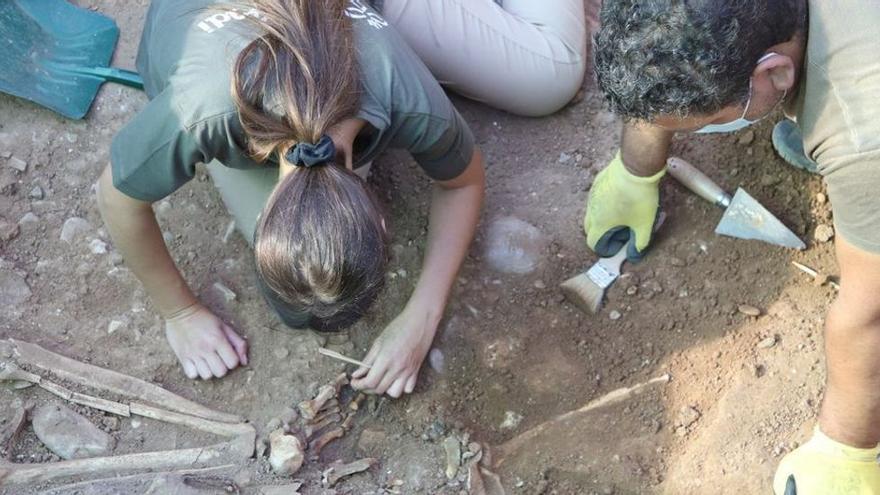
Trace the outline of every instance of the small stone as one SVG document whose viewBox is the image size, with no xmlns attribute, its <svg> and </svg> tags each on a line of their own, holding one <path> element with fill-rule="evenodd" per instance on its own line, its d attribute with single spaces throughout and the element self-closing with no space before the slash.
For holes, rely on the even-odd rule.
<svg viewBox="0 0 880 495">
<path fill-rule="evenodd" d="M 109 322 L 107 332 L 108 330 L 108 334 L 112 334 L 124 326 L 125 323 L 123 321 L 117 320 L 114 319 Z"/>
<path fill-rule="evenodd" d="M 439 374 L 443 375 L 445 372 L 445 357 L 443 353 L 439 349 L 435 348 L 430 351 L 429 356 L 429 364 L 432 369 Z"/>
<path fill-rule="evenodd" d="M 100 255 L 108 253 L 107 245 L 105 242 L 99 239 L 93 239 L 89 244 L 89 248 L 92 253 L 96 255 Z"/>
<path fill-rule="evenodd" d="M 613 321 L 619 320 L 622 316 L 620 312 L 616 310 L 612 310 L 609 314 L 609 318 Z"/>
<path fill-rule="evenodd" d="M 824 243 L 830 241 L 834 237 L 835 233 L 833 227 L 826 224 L 822 224 L 817 226 L 814 233 L 814 238 L 816 241 Z"/>
<path fill-rule="evenodd" d="M 303 443 L 296 436 L 284 434 L 283 430 L 279 429 L 272 432 L 269 437 L 270 447 L 269 463 L 276 474 L 287 476 L 291 476 L 300 470 L 305 459 Z"/>
<path fill-rule="evenodd" d="M 172 209 L 172 203 L 168 200 L 162 200 L 155 204 L 154 209 L 157 215 L 166 216 Z"/>
<path fill-rule="evenodd" d="M 453 436 L 445 438 L 443 445 L 446 456 L 446 468 L 445 472 L 447 479 L 451 480 L 455 478 L 461 463 L 461 445 L 459 440 Z"/>
<path fill-rule="evenodd" d="M 824 205 L 827 201 L 827 197 L 823 192 L 822 194 L 821 192 L 816 194 L 816 200 L 819 205 Z"/>
<path fill-rule="evenodd" d="M 123 256 L 118 252 L 114 251 L 110 254 L 109 259 L 110 263 L 114 266 L 118 266 L 122 264 L 124 260 Z"/>
<path fill-rule="evenodd" d="M 387 435 L 384 430 L 369 429 L 369 428 L 362 431 L 357 443 L 357 448 L 362 452 L 369 455 L 380 454 L 383 446 L 387 439 Z"/>
<path fill-rule="evenodd" d="M 213 287 L 218 294 L 228 303 L 234 302 L 237 298 L 237 294 L 221 282 L 214 282 Z"/>
<path fill-rule="evenodd" d="M 567 163 L 572 160 L 572 156 L 571 155 L 565 152 L 563 152 L 559 154 L 558 163 L 563 164 Z"/>
<path fill-rule="evenodd" d="M 114 439 L 109 435 L 98 428 L 87 419 L 61 404 L 47 403 L 40 407 L 34 412 L 33 423 L 34 432 L 40 440 L 54 453 L 65 459 L 75 459 L 107 455 L 111 452 L 115 444 Z"/>
<path fill-rule="evenodd" d="M 225 244 L 227 243 L 235 231 L 235 220 L 230 220 L 226 227 L 221 241 Z"/>
<path fill-rule="evenodd" d="M 685 261 L 681 259 L 676 257 L 672 257 L 669 261 L 672 266 L 677 267 L 682 267 L 686 266 L 686 265 Z"/>
<path fill-rule="evenodd" d="M 535 289 L 542 290 L 546 289 L 546 284 L 541 280 L 536 280 L 533 285 Z"/>
<path fill-rule="evenodd" d="M 681 427 L 688 428 L 700 419 L 701 415 L 699 411 L 695 408 L 691 406 L 687 406 L 682 408 L 679 414 L 678 423 Z"/>
<path fill-rule="evenodd" d="M 275 417 L 270 419 L 267 423 L 265 427 L 266 431 L 272 432 L 281 429 L 283 425 L 283 421 L 277 417 Z"/>
<path fill-rule="evenodd" d="M 0 308 L 8 307 L 12 308 L 21 304 L 28 300 L 32 294 L 29 286 L 24 278 L 12 270 L 4 267 L 0 269 Z"/>
<path fill-rule="evenodd" d="M 523 416 L 513 411 L 506 411 L 504 419 L 500 426 L 501 429 L 516 429 L 521 423 L 523 419 Z"/>
<path fill-rule="evenodd" d="M 41 200 L 44 199 L 44 192 L 40 185 L 35 185 L 28 194 L 29 199 Z"/>
<path fill-rule="evenodd" d="M 742 314 L 753 317 L 759 317 L 762 313 L 760 309 L 754 306 L 743 304 L 738 306 L 738 311 Z"/>
<path fill-rule="evenodd" d="M 39 217 L 32 212 L 27 212 L 19 219 L 18 224 L 21 225 L 36 223 L 39 221 Z"/>
<path fill-rule="evenodd" d="M 14 169 L 18 170 L 20 172 L 25 172 L 28 166 L 27 162 L 15 156 L 12 156 L 8 159 L 7 164 Z"/>
<path fill-rule="evenodd" d="M 629 287 L 626 290 L 626 294 L 630 296 L 635 296 L 638 292 L 638 287 L 634 285 Z"/>
<path fill-rule="evenodd" d="M 777 341 L 775 336 L 771 336 L 761 340 L 757 345 L 757 348 L 762 349 L 767 349 L 771 348 L 775 346 Z"/>
<path fill-rule="evenodd" d="M 103 426 L 109 431 L 113 432 L 119 430 L 119 419 L 113 416 L 105 416 L 101 421 Z"/>
<path fill-rule="evenodd" d="M 489 267 L 501 273 L 518 274 L 525 274 L 535 271 L 545 256 L 549 242 L 538 228 L 520 219 L 508 216 L 500 218 L 489 224 L 484 242 L 485 258 Z"/>
<path fill-rule="evenodd" d="M 11 152 L 7 151 L 0 151 L 0 158 L 7 159 L 11 158 L 12 154 Z"/>
<path fill-rule="evenodd" d="M 85 219 L 78 217 L 71 217 L 65 221 L 62 227 L 60 236 L 61 240 L 70 243 L 74 241 L 77 238 L 92 230 L 91 224 Z"/>
<path fill-rule="evenodd" d="M 737 142 L 741 145 L 750 145 L 755 139 L 755 134 L 754 130 L 747 130 L 746 132 L 742 133 Z"/>
<path fill-rule="evenodd" d="M 18 236 L 20 231 L 19 225 L 0 219 L 0 241 L 4 242 L 8 242 Z"/>
<path fill-rule="evenodd" d="M 277 359 L 282 360 L 288 357 L 289 355 L 289 351 L 287 348 L 283 347 L 278 347 L 273 350 L 274 355 Z"/>
<path fill-rule="evenodd" d="M 763 377 L 766 373 L 766 369 L 764 365 L 760 364 L 756 364 L 753 369 L 755 377 L 759 378 Z"/>
</svg>

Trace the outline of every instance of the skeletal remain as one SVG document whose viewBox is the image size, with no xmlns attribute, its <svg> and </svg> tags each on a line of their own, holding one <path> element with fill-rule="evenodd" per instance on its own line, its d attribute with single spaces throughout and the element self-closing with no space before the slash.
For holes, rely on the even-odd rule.
<svg viewBox="0 0 880 495">
<path fill-rule="evenodd" d="M 11 356 L 20 364 L 27 365 L 49 372 L 63 379 L 92 388 L 117 394 L 125 397 L 155 404 L 165 409 L 220 422 L 233 423 L 240 423 L 244 420 L 237 416 L 213 410 L 195 402 L 191 401 L 148 382 L 110 370 L 74 360 L 47 350 L 37 345 L 14 339 L 0 340 L 0 355 Z"/>
<path fill-rule="evenodd" d="M 474 463 L 468 467 L 468 477 L 467 490 L 469 495 L 487 495 L 484 481 L 478 464 Z"/>
<path fill-rule="evenodd" d="M 132 486 L 141 486 L 159 478 L 194 476 L 198 477 L 223 474 L 237 468 L 234 463 L 221 466 L 201 469 L 194 469 L 175 471 L 155 472 L 151 473 L 91 480 L 64 485 L 39 492 L 39 495 L 68 495 L 74 493 L 94 493 L 96 486 L 100 486 L 103 493 L 131 493 Z"/>
<path fill-rule="evenodd" d="M 455 436 L 450 436 L 445 439 L 443 445 L 446 456 L 446 467 L 445 472 L 447 479 L 451 480 L 455 478 L 461 464 L 461 458 L 462 458 L 460 441 Z"/>
<path fill-rule="evenodd" d="M 334 486 L 342 479 L 351 475 L 363 472 L 375 465 L 377 461 L 375 458 L 365 458 L 347 464 L 333 465 L 322 473 L 322 484 L 326 489 Z"/>
<path fill-rule="evenodd" d="M 165 422 L 184 426 L 227 437 L 237 437 L 242 435 L 255 437 L 255 431 L 253 426 L 245 423 L 233 424 L 207 420 L 200 417 L 192 416 L 173 411 L 169 411 L 136 402 L 131 402 L 130 407 L 131 413 L 141 416 Z"/>
<path fill-rule="evenodd" d="M 285 434 L 280 428 L 271 433 L 269 438 L 270 442 L 270 451 L 269 462 L 274 472 L 281 475 L 290 476 L 296 473 L 301 468 L 305 458 L 304 445 L 297 436 Z"/>
<path fill-rule="evenodd" d="M 360 392 L 348 405 L 348 409 L 352 411 L 358 411 L 366 397 L 366 395 Z"/>
<path fill-rule="evenodd" d="M 344 436 L 345 430 L 341 427 L 335 427 L 325 432 L 314 440 L 313 439 L 309 445 L 309 449 L 312 459 L 317 459 L 325 446 L 331 442 Z"/>
<path fill-rule="evenodd" d="M 311 423 L 312 424 L 318 423 L 324 421 L 326 418 L 336 416 L 341 416 L 341 412 L 340 408 L 337 403 L 337 405 L 330 407 L 325 407 L 319 414 Z"/>
<path fill-rule="evenodd" d="M 34 405 L 30 403 L 22 404 L 20 400 L 16 399 L 17 403 L 14 415 L 2 432 L 0 432 L 0 447 L 8 452 L 11 448 L 12 444 L 14 444 L 19 434 L 27 421 L 27 417 Z M 0 479 L 0 484 L 2 484 L 2 479 Z"/>
<path fill-rule="evenodd" d="M 212 446 L 186 449 L 122 455 L 118 456 L 71 460 L 51 463 L 25 464 L 16 464 L 0 461 L 0 486 L 40 483 L 65 478 L 81 476 L 100 476 L 140 470 L 151 470 L 170 469 L 186 466 L 206 465 L 231 456 L 240 457 L 238 439 Z"/>
<path fill-rule="evenodd" d="M 326 407 L 331 400 L 335 400 L 342 388 L 349 383 L 347 375 L 344 373 L 337 376 L 333 383 L 324 386 L 320 388 L 316 397 L 309 401 L 303 401 L 298 406 L 300 412 L 303 418 L 308 421 L 314 420 L 320 411 Z"/>
<path fill-rule="evenodd" d="M 23 370 L 13 363 L 0 363 L 1 368 L 0 371 L 0 381 L 21 381 L 28 382 L 32 384 L 39 384 L 41 380 L 40 376 Z"/>
<path fill-rule="evenodd" d="M 347 432 L 350 432 L 352 428 L 355 417 L 355 413 L 351 413 L 347 415 L 343 421 L 340 426 Z"/>
<path fill-rule="evenodd" d="M 316 421 L 306 426 L 303 431 L 306 438 L 310 439 L 318 432 L 331 425 L 337 424 L 342 420 L 342 416 L 338 413 L 333 413 L 335 414 L 324 415 L 320 421 L 316 420 Z"/>
</svg>

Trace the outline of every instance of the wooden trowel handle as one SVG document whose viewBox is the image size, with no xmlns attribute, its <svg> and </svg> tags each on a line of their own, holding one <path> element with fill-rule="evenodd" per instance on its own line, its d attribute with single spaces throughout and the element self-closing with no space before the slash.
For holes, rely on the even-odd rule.
<svg viewBox="0 0 880 495">
<path fill-rule="evenodd" d="M 719 186 L 707 176 L 695 167 L 683 159 L 676 157 L 670 157 L 667 161 L 667 170 L 672 176 L 686 187 L 704 199 L 722 208 L 726 208 L 730 205 L 731 197 Z"/>
</svg>

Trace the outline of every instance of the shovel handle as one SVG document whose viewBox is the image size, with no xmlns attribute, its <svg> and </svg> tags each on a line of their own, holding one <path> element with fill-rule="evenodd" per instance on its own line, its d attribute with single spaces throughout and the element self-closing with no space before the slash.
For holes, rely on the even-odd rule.
<svg viewBox="0 0 880 495">
<path fill-rule="evenodd" d="M 106 81 L 120 84 L 142 90 L 144 89 L 143 79 L 137 72 L 113 67 L 93 67 L 81 70 L 90 75 L 102 78 Z"/>
<path fill-rule="evenodd" d="M 667 169 L 669 174 L 690 190 L 704 199 L 722 208 L 726 208 L 730 205 L 731 197 L 719 186 L 707 176 L 691 164 L 681 158 L 675 157 L 670 157 L 667 161 Z"/>
</svg>

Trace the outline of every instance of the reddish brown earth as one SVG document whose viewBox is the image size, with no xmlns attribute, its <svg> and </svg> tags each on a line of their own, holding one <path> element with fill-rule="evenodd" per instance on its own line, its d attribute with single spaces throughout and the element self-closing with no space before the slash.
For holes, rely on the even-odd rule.
<svg viewBox="0 0 880 495">
<path fill-rule="evenodd" d="M 446 357 L 444 374 L 425 366 L 416 394 L 398 401 L 374 400 L 358 418 L 355 430 L 298 475 L 306 482 L 303 493 L 381 493 L 395 478 L 403 481 L 400 493 L 463 493 L 462 479 L 446 482 L 442 438 L 455 433 L 496 447 L 539 425 L 617 389 L 669 373 L 671 380 L 622 401 L 547 427 L 522 449 L 507 451 L 498 471 L 509 494 L 768 493 L 773 470 L 780 457 L 808 436 L 821 396 L 824 368 L 821 351 L 823 314 L 835 294 L 829 286 L 818 287 L 789 264 L 795 259 L 831 275 L 836 269 L 831 244 L 813 241 L 815 226 L 830 223 L 830 206 L 821 201 L 821 180 L 787 168 L 773 153 L 769 138 L 773 118 L 745 133 L 718 137 L 685 137 L 675 143 L 675 153 L 694 162 L 730 191 L 741 185 L 801 235 L 810 246 L 801 254 L 753 242 L 717 237 L 712 231 L 721 213 L 667 179 L 663 186 L 663 208 L 669 216 L 648 258 L 636 266 L 627 265 L 600 315 L 586 316 L 563 300 L 557 285 L 590 265 L 596 259 L 585 247 L 580 226 L 585 196 L 593 178 L 614 152 L 620 124 L 606 112 L 593 82 L 586 82 L 584 98 L 553 117 L 538 120 L 515 117 L 456 98 L 487 157 L 489 189 L 480 233 L 461 274 L 435 346 Z M 189 281 L 205 302 L 249 337 L 252 364 L 217 382 L 190 381 L 184 377 L 164 339 L 162 323 L 134 277 L 119 259 L 98 215 L 92 185 L 107 162 L 110 139 L 147 101 L 140 92 L 107 84 L 87 119 L 73 122 L 28 103 L 0 95 L 0 149 L 29 163 L 22 174 L 0 159 L 0 218 L 13 225 L 30 212 L 38 218 L 0 245 L 3 292 L 13 279 L 25 281 L 30 293 L 0 301 L 0 336 L 30 341 L 71 357 L 146 379 L 200 403 L 248 418 L 259 430 L 284 407 L 305 398 L 343 367 L 316 354 L 323 343 L 349 355 L 362 356 L 375 336 L 401 310 L 415 282 L 425 244 L 429 184 L 404 154 L 393 151 L 377 162 L 371 182 L 392 212 L 395 254 L 387 287 L 371 316 L 353 328 L 346 339 L 285 330 L 255 291 L 248 245 L 237 234 L 222 242 L 229 218 L 203 170 L 198 179 L 155 207 L 173 253 Z M 484 261 L 487 227 L 494 219 L 510 215 L 538 227 L 546 242 L 537 269 L 524 276 L 493 272 Z M 116 454 L 205 445 L 205 436 L 145 419 L 137 429 L 126 418 L 112 434 L 117 438 Z M 115 63 L 131 67 L 147 1 L 76 1 L 112 16 L 123 29 Z M 379 467 L 338 485 L 335 492 L 319 488 L 320 469 L 335 459 L 351 460 L 368 454 L 380 458 Z M 269 474 L 266 459 L 255 459 L 230 472 L 245 493 L 258 493 L 256 486 L 285 482 Z M 28 429 L 11 454 L 15 462 L 48 462 L 53 459 Z M 39 390 L 0 390 L 0 417 L 9 420 L 16 397 L 40 403 L 56 399 Z M 74 216 L 84 217 L 93 227 L 70 244 L 59 239 L 62 223 Z M 238 294 L 229 304 L 211 287 L 219 280 Z M 742 303 L 762 309 L 761 317 L 748 317 L 737 310 Z M 523 418 L 513 429 L 500 427 L 509 411 Z M 107 244 L 108 254 L 94 254 L 89 246 L 95 238 Z M 49 486 L 9 488 L 5 493 L 37 493 Z M 77 407 L 98 425 L 103 414 Z M 44 199 L 28 197 L 36 184 L 44 190 Z M 123 323 L 109 334 L 112 319 Z"/>
</svg>

